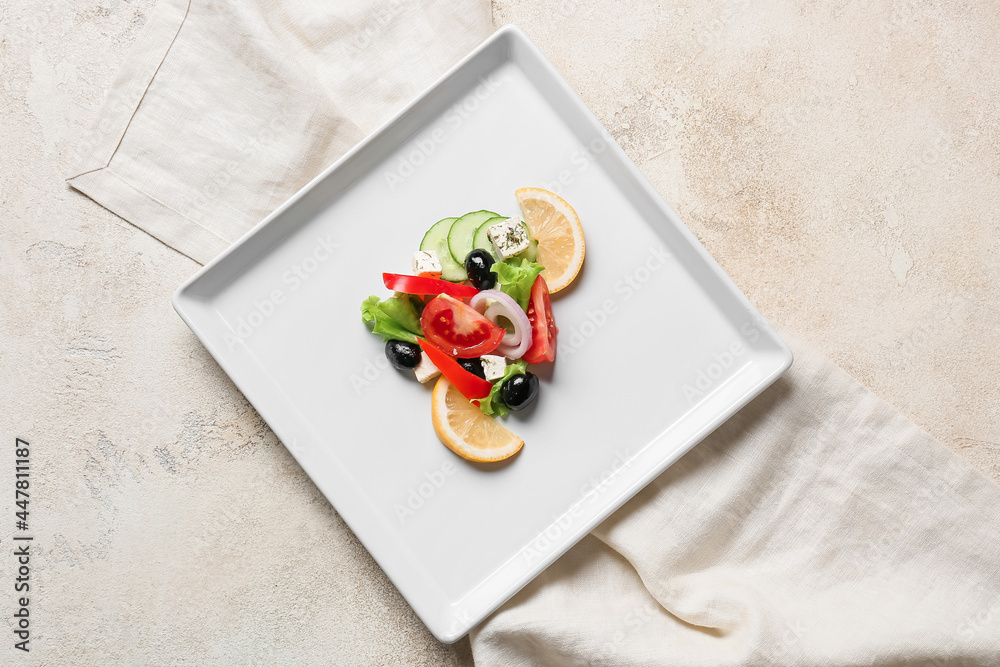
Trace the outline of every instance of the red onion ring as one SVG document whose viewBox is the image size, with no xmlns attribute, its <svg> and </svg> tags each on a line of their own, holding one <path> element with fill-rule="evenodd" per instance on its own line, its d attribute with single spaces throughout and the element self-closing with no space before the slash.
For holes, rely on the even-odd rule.
<svg viewBox="0 0 1000 667">
<path fill-rule="evenodd" d="M 518 359 L 531 347 L 532 339 L 532 333 L 531 324 L 524 310 L 509 296 L 498 290 L 484 290 L 472 297 L 470 301 L 471 306 L 496 324 L 502 315 L 514 325 L 514 332 L 505 334 L 504 338 L 495 353 L 513 359 Z"/>
<path fill-rule="evenodd" d="M 494 303 L 487 308 L 483 315 L 492 322 L 499 324 L 499 316 L 506 316 L 506 306 L 501 306 Z M 515 326 L 514 331 L 506 333 L 501 341 L 503 345 L 510 347 L 514 347 L 520 344 L 523 335 L 523 331 Z"/>
</svg>

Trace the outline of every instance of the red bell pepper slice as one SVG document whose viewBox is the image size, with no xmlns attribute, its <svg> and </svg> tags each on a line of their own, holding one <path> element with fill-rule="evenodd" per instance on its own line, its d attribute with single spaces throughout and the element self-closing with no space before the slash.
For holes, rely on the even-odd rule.
<svg viewBox="0 0 1000 667">
<path fill-rule="evenodd" d="M 446 294 L 459 299 L 473 296 L 479 291 L 474 287 L 433 278 L 387 273 L 383 273 L 383 279 L 385 287 L 391 290 L 416 295 L 429 295 Z"/>
<path fill-rule="evenodd" d="M 492 389 L 492 383 L 466 370 L 457 362 L 437 347 L 423 339 L 418 339 L 419 345 L 430 360 L 455 387 L 470 401 L 487 397 Z"/>
</svg>

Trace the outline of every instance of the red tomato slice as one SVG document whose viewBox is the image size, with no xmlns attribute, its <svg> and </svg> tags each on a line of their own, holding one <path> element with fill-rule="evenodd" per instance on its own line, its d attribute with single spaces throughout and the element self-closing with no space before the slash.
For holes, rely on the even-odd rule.
<svg viewBox="0 0 1000 667">
<path fill-rule="evenodd" d="M 428 302 L 423 311 L 421 318 L 421 330 L 429 341 L 451 356 L 465 358 L 477 357 L 493 352 L 502 340 L 505 330 L 495 324 L 466 304 L 447 295 L 443 294 Z"/>
<path fill-rule="evenodd" d="M 418 339 L 419 345 L 430 360 L 468 400 L 481 399 L 489 395 L 492 388 L 492 383 L 464 369 L 461 365 L 438 348 L 422 339 Z"/>
<path fill-rule="evenodd" d="M 550 297 L 547 285 L 543 277 L 539 274 L 532 287 L 527 312 L 527 316 L 532 326 L 532 345 L 522 357 L 525 362 L 530 363 L 550 362 L 555 360 L 556 354 L 556 341 L 558 332 L 552 312 Z"/>
<path fill-rule="evenodd" d="M 383 273 L 383 280 L 386 287 L 391 290 L 417 295 L 429 295 L 446 294 L 458 298 L 474 296 L 478 291 L 473 287 L 432 278 L 388 273 Z"/>
</svg>

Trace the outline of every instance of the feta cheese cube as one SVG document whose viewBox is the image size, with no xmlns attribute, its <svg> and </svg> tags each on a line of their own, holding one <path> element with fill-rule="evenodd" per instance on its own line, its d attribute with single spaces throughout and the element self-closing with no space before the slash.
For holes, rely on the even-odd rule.
<svg viewBox="0 0 1000 667">
<path fill-rule="evenodd" d="M 422 352 L 420 361 L 414 369 L 415 376 L 420 383 L 425 383 L 441 374 L 440 370 L 432 363 L 427 355 Z"/>
<path fill-rule="evenodd" d="M 435 251 L 432 250 L 428 251 L 418 251 L 414 253 L 411 264 L 413 272 L 416 276 L 435 278 L 440 278 L 442 271 L 442 267 L 439 259 Z"/>
<path fill-rule="evenodd" d="M 507 363 L 506 358 L 502 356 L 490 355 L 482 355 L 481 360 L 486 380 L 491 381 L 499 380 L 503 377 Z"/>
<path fill-rule="evenodd" d="M 512 217 L 490 226 L 487 231 L 489 238 L 501 259 L 506 259 L 526 250 L 530 243 L 525 226 L 519 217 Z"/>
</svg>

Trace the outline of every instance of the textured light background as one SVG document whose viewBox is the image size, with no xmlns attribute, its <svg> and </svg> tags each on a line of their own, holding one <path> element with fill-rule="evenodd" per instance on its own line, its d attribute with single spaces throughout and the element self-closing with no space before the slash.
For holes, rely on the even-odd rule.
<svg viewBox="0 0 1000 667">
<path fill-rule="evenodd" d="M 468 644 L 441 646 L 429 635 L 362 547 L 172 310 L 169 296 L 198 266 L 65 186 L 77 147 L 129 47 L 152 9 L 150 0 L 90 0 L 50 4 L 2 0 L 0 15 L 0 444 L 0 470 L 11 470 L 15 434 L 31 440 L 35 470 L 31 517 L 35 538 L 32 652 L 24 664 L 470 664 Z M 769 319 L 810 341 L 875 392 L 1000 482 L 1000 320 L 995 309 L 1000 300 L 1000 125 L 998 115 L 1000 17 L 991 3 L 910 0 L 661 2 L 504 0 L 494 3 L 494 23 L 517 22 L 535 40 L 735 281 Z M 8 544 L 13 522 L 12 497 L 1 488 L 0 544 Z M 12 578 L 12 558 L 0 559 L 0 587 Z M 0 611 L 14 603 L 11 593 L 0 595 Z"/>
</svg>

